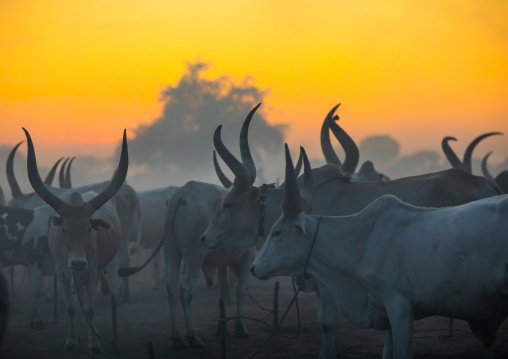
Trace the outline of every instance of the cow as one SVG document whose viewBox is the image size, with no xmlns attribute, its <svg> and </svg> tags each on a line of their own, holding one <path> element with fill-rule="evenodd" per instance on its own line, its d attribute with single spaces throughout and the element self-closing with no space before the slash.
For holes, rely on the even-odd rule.
<svg viewBox="0 0 508 359">
<path fill-rule="evenodd" d="M 493 152 L 488 152 L 484 157 L 481 164 L 482 172 L 483 176 L 489 179 L 494 181 L 503 191 L 504 193 L 508 193 L 508 170 L 504 170 L 500 173 L 494 178 L 490 173 L 488 169 L 488 164 L 487 166 L 488 159 L 492 153 Z"/>
<path fill-rule="evenodd" d="M 117 191 L 121 188 L 126 178 L 128 167 L 128 158 L 126 132 L 124 131 L 120 161 L 114 177 L 103 191 L 99 193 L 90 192 L 83 194 L 73 191 L 65 202 L 50 191 L 44 184 L 38 172 L 34 146 L 27 130 L 23 129 L 26 135 L 28 145 L 27 168 L 30 183 L 36 193 L 50 206 L 56 211 L 57 215 L 52 217 L 48 241 L 50 251 L 55 261 L 55 269 L 63 290 L 69 319 L 69 330 L 65 347 L 67 351 L 74 349 L 77 344 L 76 325 L 75 321 L 76 307 L 73 294 L 73 290 L 80 296 L 81 291 L 86 288 L 84 295 L 84 311 L 90 326 L 88 333 L 89 351 L 95 354 L 102 351 L 99 343 L 93 332 L 94 300 L 94 294 L 98 279 L 100 276 L 103 293 L 107 293 L 107 282 L 102 271 L 113 258 L 120 247 L 122 237 L 120 221 L 116 213 L 115 206 L 109 202 Z"/>
<path fill-rule="evenodd" d="M 425 207 L 447 207 L 466 203 L 483 198 L 498 195 L 502 193 L 498 186 L 485 178 L 472 175 L 461 170 L 453 169 L 417 176 L 382 182 L 353 181 L 336 166 L 328 164 L 312 170 L 314 180 L 313 193 L 305 209 L 321 215 L 347 215 L 357 213 L 377 198 L 385 194 L 393 194 L 406 202 Z M 250 185 L 249 172 L 244 165 L 233 156 L 221 141 L 220 134 L 217 130 L 213 137 L 216 150 L 236 176 L 234 187 L 224 198 L 224 206 L 216 212 L 214 218 L 202 237 L 203 244 L 211 249 L 226 244 L 231 244 L 246 247 L 257 245 L 258 238 L 268 232 L 281 213 L 280 204 L 285 191 L 281 188 L 258 187 Z M 307 290 L 318 289 L 318 320 L 321 326 L 321 357 L 335 358 L 335 335 L 338 323 L 337 316 L 324 316 L 323 313 L 328 313 L 335 307 L 325 288 L 312 287 L 311 283 L 307 283 Z M 304 182 L 302 177 L 300 183 Z"/>
<path fill-rule="evenodd" d="M 141 214 L 141 224 L 140 247 L 148 249 L 152 252 L 156 249 L 157 245 L 162 237 L 164 228 L 166 208 L 171 195 L 177 190 L 178 186 L 169 186 L 167 187 L 154 189 L 138 192 Z M 160 260 L 162 256 L 158 255 L 153 258 L 152 276 L 153 280 L 153 289 L 157 289 L 161 283 L 159 275 Z"/>
<path fill-rule="evenodd" d="M 407 359 L 413 356 L 413 321 L 435 315 L 457 318 L 467 321 L 474 335 L 484 346 L 483 354 L 492 355 L 490 350 L 495 341 L 498 328 L 508 315 L 508 244 L 506 240 L 508 211 L 508 196 L 495 196 L 455 207 L 438 209 L 418 207 L 404 202 L 392 195 L 381 196 L 356 214 L 345 216 L 318 216 L 305 214 L 289 152 L 286 146 L 286 184 L 281 216 L 273 226 L 251 269 L 252 274 L 261 280 L 276 276 L 310 275 L 327 288 L 340 312 L 351 322 L 361 327 L 387 331 L 382 359 Z"/>
<path fill-rule="evenodd" d="M 238 284 L 236 289 L 237 311 L 237 318 L 235 322 L 235 336 L 240 337 L 249 336 L 242 320 L 243 310 L 249 276 L 249 268 L 253 258 L 253 248 L 243 248 L 228 245 L 213 250 L 200 245 L 200 238 L 203 232 L 208 226 L 216 211 L 224 205 L 223 199 L 231 190 L 216 185 L 195 181 L 189 181 L 173 193 L 167 206 L 164 233 L 162 240 L 158 245 L 157 250 L 163 246 L 166 264 L 166 287 L 170 309 L 172 348 L 177 349 L 185 348 L 186 344 L 181 340 L 176 320 L 176 307 L 178 299 L 178 291 L 180 268 L 182 260 L 184 265 L 183 277 L 180 284 L 180 298 L 185 317 L 188 345 L 194 348 L 200 348 L 204 346 L 195 329 L 192 307 L 192 299 L 200 268 L 204 273 L 208 285 L 212 285 L 213 273 L 218 269 L 221 298 L 226 300 L 228 295 L 226 267 L 230 268 L 238 279 Z M 247 140 L 249 124 L 260 103 L 255 108 L 250 111 L 243 124 L 240 136 L 240 146 L 243 164 L 252 171 L 249 175 L 249 184 L 255 180 L 256 174 Z M 120 276 L 133 274 L 147 265 L 148 261 L 136 268 L 125 268 L 118 270 Z"/>
<path fill-rule="evenodd" d="M 373 163 L 369 160 L 364 162 L 358 172 L 355 172 L 359 161 L 359 150 L 354 140 L 335 122 L 340 118 L 336 115 L 334 116 L 335 112 L 340 105 L 340 103 L 331 109 L 325 118 L 320 132 L 321 148 L 327 164 L 333 164 L 339 167 L 345 175 L 349 176 L 352 180 L 361 181 L 386 181 L 390 180 L 388 177 L 376 171 Z M 341 162 L 334 150 L 330 140 L 329 132 L 330 128 L 346 153 L 344 163 Z"/>
<path fill-rule="evenodd" d="M 122 232 L 124 237 L 120 248 L 114 261 L 119 266 L 124 267 L 129 265 L 129 243 L 134 241 L 137 245 L 140 240 L 141 231 L 140 220 L 141 215 L 138 197 L 136 191 L 129 184 L 124 184 L 114 196 L 116 207 L 122 226 Z M 12 198 L 9 202 L 10 206 L 18 208 L 24 208 L 33 209 L 47 204 L 34 192 L 27 194 L 22 193 L 14 175 L 13 164 L 15 152 L 23 141 L 15 146 L 9 155 L 6 167 L 6 173 L 12 194 Z M 102 192 L 108 185 L 109 181 L 104 182 L 98 183 L 73 189 L 65 188 L 48 187 L 49 190 L 56 195 L 66 199 L 73 190 L 82 193 L 90 191 Z M 116 279 L 115 293 L 120 302 L 130 302 L 130 293 L 127 279 L 120 280 Z M 70 173 L 65 174 L 60 170 L 60 178 L 64 187 L 70 187 Z M 33 283 L 34 288 L 42 284 Z M 69 162 L 67 169 L 71 166 Z M 39 236 L 44 236 L 41 232 Z M 37 278 L 41 278 L 39 273 Z"/>
</svg>

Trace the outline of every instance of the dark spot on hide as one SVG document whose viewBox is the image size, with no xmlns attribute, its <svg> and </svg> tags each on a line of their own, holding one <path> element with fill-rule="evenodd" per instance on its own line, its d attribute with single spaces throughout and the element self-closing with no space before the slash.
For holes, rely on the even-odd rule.
<svg viewBox="0 0 508 359">
<path fill-rule="evenodd" d="M 180 199 L 179 204 L 181 206 L 182 206 L 186 205 L 187 201 L 184 199 Z"/>
<path fill-rule="evenodd" d="M 17 225 L 10 225 L 8 228 L 8 232 L 11 236 L 15 237 L 19 237 L 16 235 L 18 234 L 18 230 Z"/>
<path fill-rule="evenodd" d="M 4 225 L 5 223 L 5 222 L 4 218 L 0 216 L 0 226 Z"/>
<path fill-rule="evenodd" d="M 3 241 L 7 233 L 6 228 L 4 227 L 0 227 L 0 241 L 4 242 Z"/>
</svg>

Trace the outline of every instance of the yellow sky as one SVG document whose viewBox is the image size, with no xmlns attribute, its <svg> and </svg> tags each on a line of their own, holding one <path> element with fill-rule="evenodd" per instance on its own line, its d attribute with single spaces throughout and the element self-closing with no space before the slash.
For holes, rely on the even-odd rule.
<svg viewBox="0 0 508 359">
<path fill-rule="evenodd" d="M 319 129 L 326 112 L 338 102 L 343 103 L 339 111 L 343 128 L 358 142 L 370 134 L 390 134 L 401 143 L 403 152 L 408 153 L 421 149 L 438 149 L 442 136 L 453 135 L 460 139 L 455 147 L 459 153 L 472 138 L 483 132 L 502 131 L 507 136 L 489 139 L 479 150 L 478 156 L 493 148 L 492 163 L 508 154 L 508 2 L 502 0 L 410 1 L 212 1 L 125 0 L 119 1 L 46 1 L 2 0 L 0 4 L 0 114 L 1 122 L 0 143 L 13 144 L 23 139 L 21 125 L 28 129 L 42 152 L 54 155 L 47 163 L 60 156 L 101 151 L 109 156 L 122 135 L 122 129 L 153 121 L 160 114 L 159 92 L 169 84 L 175 84 L 186 68 L 185 62 L 200 58 L 213 64 L 208 77 L 228 74 L 238 81 L 251 74 L 257 87 L 269 90 L 264 107 L 270 122 L 290 124 L 286 139 L 295 146 L 302 144 L 313 154 L 319 154 Z"/>
</svg>

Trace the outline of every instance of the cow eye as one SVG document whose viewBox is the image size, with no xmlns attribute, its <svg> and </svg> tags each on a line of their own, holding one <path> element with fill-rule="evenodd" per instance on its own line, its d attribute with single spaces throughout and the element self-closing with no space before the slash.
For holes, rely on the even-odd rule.
<svg viewBox="0 0 508 359">
<path fill-rule="evenodd" d="M 279 236 L 281 232 L 279 231 L 273 231 L 272 233 L 272 237 L 278 237 Z"/>
<path fill-rule="evenodd" d="M 223 205 L 224 210 L 225 209 L 228 208 L 231 208 L 233 204 L 234 203 L 229 202 L 225 202 Z"/>
</svg>

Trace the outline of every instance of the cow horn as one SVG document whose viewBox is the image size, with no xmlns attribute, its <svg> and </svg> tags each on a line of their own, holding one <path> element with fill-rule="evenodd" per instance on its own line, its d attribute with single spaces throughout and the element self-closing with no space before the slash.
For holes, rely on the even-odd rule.
<svg viewBox="0 0 508 359">
<path fill-rule="evenodd" d="M 226 164 L 231 170 L 235 176 L 234 188 L 235 187 L 242 191 L 246 191 L 249 187 L 251 183 L 251 177 L 246 167 L 232 155 L 230 151 L 226 148 L 221 139 L 221 131 L 222 125 L 219 125 L 214 133 L 213 140 L 214 145 L 217 152 Z"/>
<path fill-rule="evenodd" d="M 346 175 L 350 175 L 354 173 L 358 164 L 359 160 L 359 150 L 356 144 L 352 138 L 332 119 L 328 118 L 328 124 L 334 135 L 337 139 L 343 148 L 345 152 L 345 158 L 344 162 L 341 167 L 342 170 Z"/>
<path fill-rule="evenodd" d="M 452 166 L 454 168 L 459 169 L 463 169 L 463 167 L 462 163 L 458 157 L 447 142 L 451 140 L 456 141 L 457 141 L 457 139 L 453 137 L 449 136 L 442 139 L 442 149 L 446 157 Z"/>
<path fill-rule="evenodd" d="M 240 134 L 240 150 L 242 162 L 247 169 L 250 175 L 250 184 L 254 183 L 257 174 L 256 169 L 250 150 L 248 142 L 248 133 L 250 122 L 254 114 L 261 104 L 260 103 L 252 109 L 247 116 L 242 126 Z"/>
<path fill-rule="evenodd" d="M 14 174 L 14 157 L 16 152 L 18 148 L 24 141 L 21 141 L 12 149 L 8 157 L 6 165 L 6 173 L 9 185 L 11 189 L 12 197 L 13 198 L 15 198 L 23 196 L 23 193 L 21 191 Z"/>
<path fill-rule="evenodd" d="M 232 182 L 228 179 L 221 169 L 217 160 L 216 156 L 216 152 L 214 149 L 213 154 L 213 161 L 215 170 L 218 177 L 220 181 L 225 188 L 229 188 L 232 186 Z"/>
<path fill-rule="evenodd" d="M 303 185 L 301 193 L 302 197 L 309 206 L 312 201 L 314 184 L 313 183 L 313 178 L 312 169 L 309 161 L 305 151 L 303 147 L 301 147 L 301 154 L 303 159 L 304 169 L 304 174 Z"/>
<path fill-rule="evenodd" d="M 64 202 L 51 192 L 48 189 L 44 184 L 40 176 L 38 171 L 37 164 L 34 147 L 31 137 L 27 130 L 23 127 L 27 140 L 28 149 L 27 162 L 27 168 L 28 176 L 30 183 L 37 194 L 49 205 L 58 213 L 62 208 L 65 204 Z"/>
<path fill-rule="evenodd" d="M 303 151 L 304 153 L 303 147 L 300 146 L 300 152 L 299 157 L 297 163 L 295 167 L 295 175 L 298 179 L 299 173 L 300 175 L 302 165 L 303 157 Z"/>
<path fill-rule="evenodd" d="M 71 158 L 67 166 L 66 171 L 65 178 L 66 188 L 72 188 L 71 173 L 70 174 L 72 164 L 76 157 L 75 156 Z"/>
<path fill-rule="evenodd" d="M 4 194 L 1 185 L 0 187 L 0 205 L 4 205 L 6 203 Z"/>
<path fill-rule="evenodd" d="M 328 120 L 331 119 L 335 121 L 339 119 L 339 116 L 332 116 L 336 110 L 340 105 L 340 103 L 331 109 L 325 118 L 321 130 L 321 137 L 320 135 L 321 142 L 321 146 L 323 154 L 327 163 L 335 165 L 341 168 L 342 164 L 331 144 L 329 133 L 329 127 Z"/>
<path fill-rule="evenodd" d="M 488 153 L 487 153 L 482 160 L 481 165 L 482 172 L 483 176 L 487 178 L 487 179 L 494 180 L 494 177 L 489 173 L 487 165 L 488 159 L 492 153 L 492 151 Z"/>
<path fill-rule="evenodd" d="M 44 184 L 50 186 L 51 186 L 55 176 L 56 170 L 58 166 L 63 159 L 65 157 L 61 157 L 53 166 L 50 170 L 44 181 Z"/>
<path fill-rule="evenodd" d="M 63 163 L 60 169 L 59 176 L 59 186 L 64 189 L 69 188 L 66 186 L 65 173 L 65 169 L 69 160 L 70 160 L 70 157 L 67 157 Z"/>
<path fill-rule="evenodd" d="M 490 132 L 492 133 L 487 133 L 479 136 L 472 141 L 468 146 L 464 154 L 463 161 L 463 167 L 467 172 L 472 173 L 472 154 L 475 147 L 484 139 L 491 136 L 496 135 L 502 135 L 502 133 L 498 132 Z"/>
<path fill-rule="evenodd" d="M 302 201 L 299 192 L 297 183 L 297 179 L 295 175 L 293 164 L 290 153 L 286 142 L 285 147 L 286 166 L 285 177 L 285 188 L 284 197 L 282 205 L 282 209 L 285 217 L 293 217 L 299 214 L 303 209 Z"/>
<path fill-rule="evenodd" d="M 107 201 L 111 199 L 121 187 L 124 183 L 128 170 L 129 163 L 126 133 L 126 130 L 124 130 L 122 144 L 122 148 L 118 167 L 114 176 L 107 187 L 99 194 L 88 202 L 94 212 L 104 205 Z"/>
</svg>

